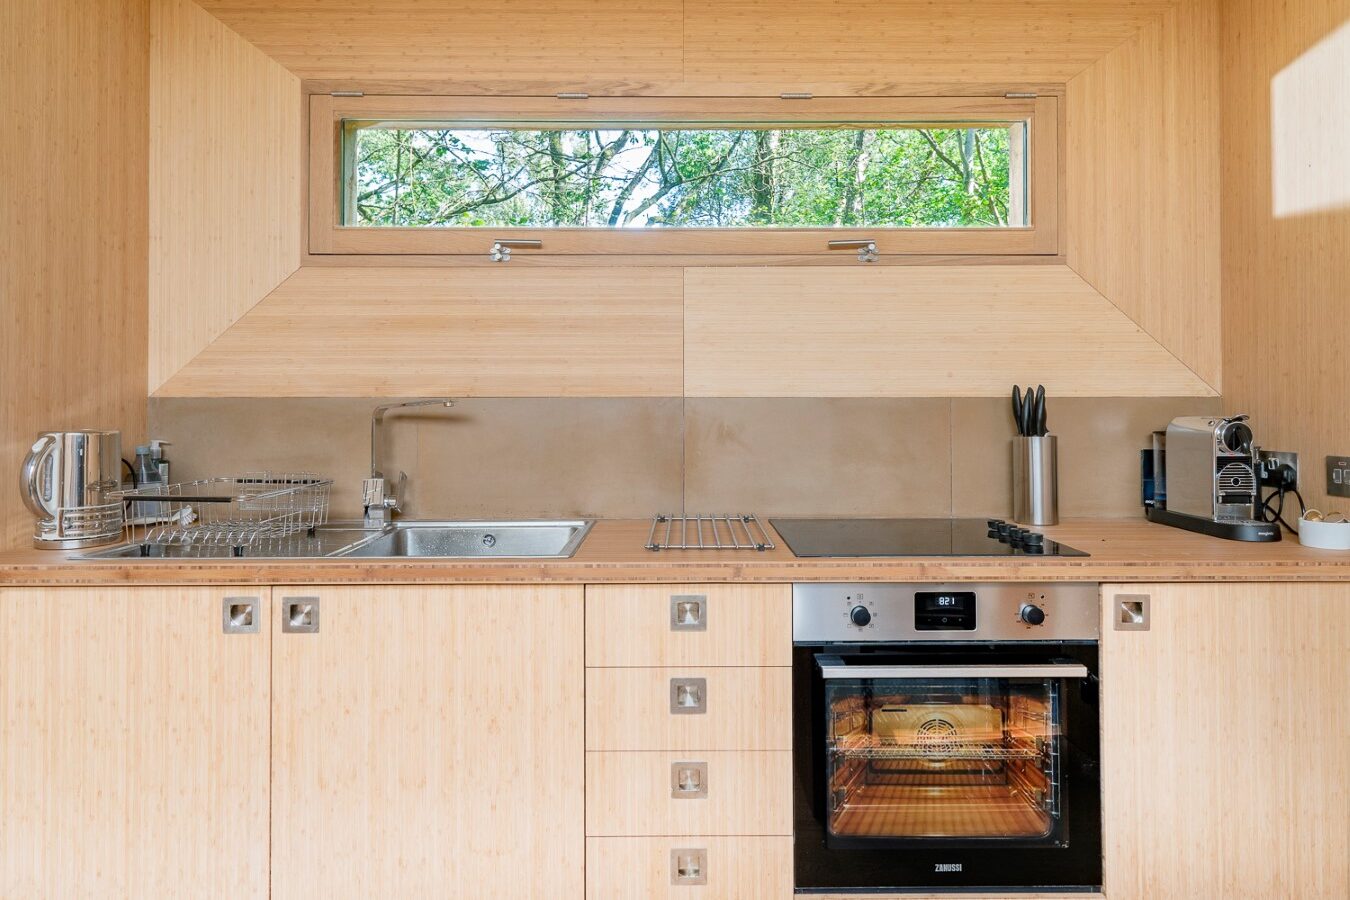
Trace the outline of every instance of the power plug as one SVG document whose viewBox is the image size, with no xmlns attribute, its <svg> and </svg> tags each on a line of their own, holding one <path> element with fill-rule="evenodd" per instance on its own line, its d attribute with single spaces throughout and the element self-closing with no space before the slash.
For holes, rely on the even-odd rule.
<svg viewBox="0 0 1350 900">
<path fill-rule="evenodd" d="M 1292 491 L 1298 489 L 1298 454 L 1294 452 L 1271 451 L 1260 449 L 1258 453 L 1258 471 L 1260 486 L 1275 490 Z"/>
</svg>

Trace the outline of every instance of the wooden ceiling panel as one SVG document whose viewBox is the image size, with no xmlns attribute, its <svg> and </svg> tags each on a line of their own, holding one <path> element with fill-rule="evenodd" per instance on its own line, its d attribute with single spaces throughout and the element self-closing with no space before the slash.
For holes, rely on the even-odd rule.
<svg viewBox="0 0 1350 900">
<path fill-rule="evenodd" d="M 491 5 L 457 0 L 198 0 L 200 5 L 300 77 L 320 79 L 460 79 L 469 81 L 507 78 L 565 82 L 596 78 L 678 81 L 682 76 L 682 29 L 680 4 L 650 0 L 568 0 Z"/>
<path fill-rule="evenodd" d="M 1070 78 L 1125 41 L 1175 4 L 1175 0 L 744 0 L 735 4 L 716 0 L 686 0 L 685 77 L 690 80 L 771 81 L 781 83 L 867 79 L 947 79 L 957 81 L 1061 81 Z"/>
<path fill-rule="evenodd" d="M 612 90 L 612 82 L 653 85 L 689 84 L 693 90 L 719 84 L 822 85 L 891 85 L 928 82 L 1036 84 L 1066 81 L 1135 34 L 1178 0 L 746 0 L 734 4 L 718 0 L 565 0 L 492 6 L 455 0 L 200 0 L 199 4 L 303 79 L 350 81 L 450 81 L 483 85 L 504 81 L 552 85 L 560 89 Z"/>
</svg>

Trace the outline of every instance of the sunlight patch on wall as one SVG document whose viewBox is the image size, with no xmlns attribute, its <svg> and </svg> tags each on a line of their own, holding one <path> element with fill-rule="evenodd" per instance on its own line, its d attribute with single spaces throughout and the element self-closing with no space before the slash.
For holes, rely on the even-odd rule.
<svg viewBox="0 0 1350 900">
<path fill-rule="evenodd" d="M 1273 77 L 1271 85 L 1272 192 L 1274 217 L 1279 218 L 1350 207 L 1350 21 L 1309 49 Z"/>
</svg>

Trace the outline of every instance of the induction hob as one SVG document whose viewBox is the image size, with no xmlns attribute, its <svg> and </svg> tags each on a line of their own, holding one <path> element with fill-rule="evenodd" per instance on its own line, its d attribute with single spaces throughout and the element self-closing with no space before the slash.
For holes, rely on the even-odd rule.
<svg viewBox="0 0 1350 900">
<path fill-rule="evenodd" d="M 998 519 L 909 519 L 783 518 L 770 521 L 796 557 L 942 557 L 965 556 L 992 557 L 1028 555 L 1070 557 L 1088 557 L 1087 553 L 1049 539 L 1038 533 Z"/>
</svg>

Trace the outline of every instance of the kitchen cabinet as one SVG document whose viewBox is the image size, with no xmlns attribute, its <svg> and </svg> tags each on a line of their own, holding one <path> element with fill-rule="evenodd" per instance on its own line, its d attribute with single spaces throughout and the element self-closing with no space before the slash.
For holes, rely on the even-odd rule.
<svg viewBox="0 0 1350 900">
<path fill-rule="evenodd" d="M 1350 584 L 1110 584 L 1103 588 L 1103 630 L 1101 646 L 1105 893 L 1109 900 L 1190 900 L 1194 897 L 1340 899 L 1350 894 L 1350 755 L 1346 749 L 1350 733 Z"/>
<path fill-rule="evenodd" d="M 662 585 L 591 585 L 586 588 L 586 888 L 588 900 L 649 900 L 660 897 L 705 898 L 709 900 L 762 900 L 792 896 L 792 752 L 791 586 L 784 584 L 670 584 Z"/>
<path fill-rule="evenodd" d="M 354 897 L 581 898 L 584 894 L 584 744 L 583 591 L 582 587 L 370 587 L 275 587 L 272 730 L 272 896 L 277 899 Z"/>
<path fill-rule="evenodd" d="M 270 633 L 260 626 L 269 612 L 267 588 L 102 587 L 96 588 L 0 588 L 0 896 L 57 898 L 198 897 L 261 898 L 268 897 L 268 734 Z"/>
</svg>

